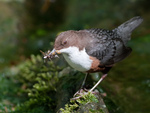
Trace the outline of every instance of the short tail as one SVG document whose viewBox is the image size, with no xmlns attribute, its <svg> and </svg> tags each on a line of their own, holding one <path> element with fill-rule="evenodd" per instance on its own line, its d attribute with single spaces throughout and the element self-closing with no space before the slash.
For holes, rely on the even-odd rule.
<svg viewBox="0 0 150 113">
<path fill-rule="evenodd" d="M 118 32 L 117 33 L 120 37 L 121 35 L 121 37 L 124 42 L 125 45 L 129 40 L 130 40 L 132 31 L 142 23 L 143 19 L 139 16 L 135 17 L 134 17 L 131 19 L 122 24 L 117 28 L 112 31 Z"/>
</svg>

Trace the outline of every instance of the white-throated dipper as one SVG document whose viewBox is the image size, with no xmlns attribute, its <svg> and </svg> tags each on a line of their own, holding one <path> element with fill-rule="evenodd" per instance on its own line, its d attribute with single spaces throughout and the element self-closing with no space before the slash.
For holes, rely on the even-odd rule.
<svg viewBox="0 0 150 113">
<path fill-rule="evenodd" d="M 141 17 L 137 16 L 120 25 L 120 26 L 112 30 L 98 29 L 99 28 L 93 29 L 88 29 L 76 31 L 72 30 L 67 31 L 63 32 L 57 36 L 55 41 L 54 48 L 49 54 L 49 58 L 57 54 L 61 54 L 62 53 L 65 59 L 71 67 L 72 67 L 79 71 L 89 73 L 100 72 L 104 73 L 100 79 L 91 90 L 88 91 L 93 91 L 98 84 L 105 78 L 107 74 L 114 64 L 124 59 L 131 53 L 132 49 L 129 47 L 127 47 L 127 42 L 130 40 L 132 31 L 137 27 L 140 25 L 143 20 Z"/>
</svg>

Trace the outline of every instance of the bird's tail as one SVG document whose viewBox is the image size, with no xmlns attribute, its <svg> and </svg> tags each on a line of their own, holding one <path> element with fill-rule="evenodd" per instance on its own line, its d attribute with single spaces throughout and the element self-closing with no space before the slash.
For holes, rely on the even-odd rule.
<svg viewBox="0 0 150 113">
<path fill-rule="evenodd" d="M 117 34 L 121 37 L 124 42 L 125 45 L 130 39 L 131 34 L 133 30 L 141 24 L 143 20 L 140 16 L 136 16 L 138 17 L 134 17 L 129 20 L 125 22 L 115 29 L 113 31 L 117 32 Z"/>
</svg>

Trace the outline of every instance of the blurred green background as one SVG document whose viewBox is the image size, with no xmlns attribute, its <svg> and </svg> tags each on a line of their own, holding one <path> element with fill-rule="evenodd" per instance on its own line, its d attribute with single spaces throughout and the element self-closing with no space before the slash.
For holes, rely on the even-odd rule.
<svg viewBox="0 0 150 113">
<path fill-rule="evenodd" d="M 29 98 L 26 94 L 26 98 L 22 97 L 22 93 L 27 93 L 26 91 L 22 91 L 22 89 L 25 90 L 29 83 L 31 88 L 35 81 L 24 81 L 22 82 L 20 78 L 16 78 L 20 72 L 20 64 L 24 64 L 26 60 L 30 61 L 34 59 L 31 58 L 31 54 L 35 55 L 41 55 L 40 50 L 47 51 L 48 49 L 52 49 L 54 40 L 58 33 L 67 30 L 76 30 L 92 28 L 98 28 L 113 29 L 127 20 L 135 16 L 141 16 L 144 20 L 142 24 L 133 32 L 132 39 L 129 43 L 129 45 L 133 50 L 132 54 L 128 58 L 121 62 L 115 65 L 113 69 L 110 72 L 108 76 L 100 85 L 104 92 L 106 92 L 108 97 L 119 107 L 117 108 L 122 110 L 127 113 L 150 113 L 150 70 L 149 72 L 150 66 L 150 6 L 149 8 L 150 1 L 146 0 L 79 0 L 0 0 L 0 112 L 4 111 L 7 112 L 16 110 L 16 106 L 19 106 Z M 58 65 L 62 69 L 68 66 L 62 59 L 56 61 Z M 18 76 L 23 76 L 22 74 Z"/>
</svg>

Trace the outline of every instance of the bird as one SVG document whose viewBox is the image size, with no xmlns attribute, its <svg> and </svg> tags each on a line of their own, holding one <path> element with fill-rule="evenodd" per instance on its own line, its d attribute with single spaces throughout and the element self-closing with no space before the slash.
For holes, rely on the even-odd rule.
<svg viewBox="0 0 150 113">
<path fill-rule="evenodd" d="M 131 48 L 127 46 L 127 42 L 131 39 L 131 35 L 134 29 L 138 27 L 142 22 L 143 18 L 139 16 L 136 16 L 125 22 L 116 28 L 112 30 L 102 29 L 98 28 L 94 28 L 81 30 L 71 30 L 65 31 L 61 33 L 56 37 L 53 50 L 48 54 L 48 58 L 54 58 L 52 57 L 59 55 L 57 54 L 62 54 L 69 65 L 73 68 L 81 72 L 82 72 L 86 73 L 86 77 L 89 73 L 101 72 L 102 74 L 101 78 L 98 81 L 89 91 L 92 92 L 100 83 L 107 75 L 108 73 L 114 65 L 115 64 L 121 61 L 127 57 L 128 56 L 129 56 L 132 50 Z M 85 83 L 85 78 L 84 81 Z"/>
</svg>

